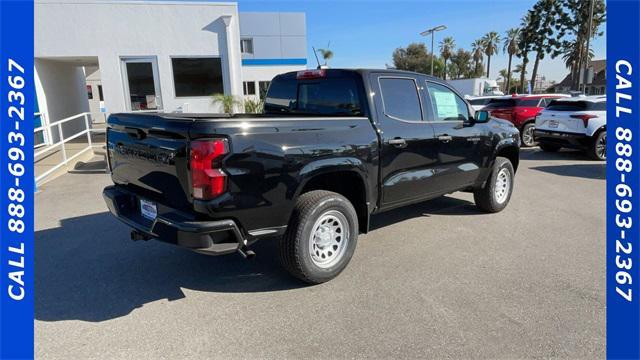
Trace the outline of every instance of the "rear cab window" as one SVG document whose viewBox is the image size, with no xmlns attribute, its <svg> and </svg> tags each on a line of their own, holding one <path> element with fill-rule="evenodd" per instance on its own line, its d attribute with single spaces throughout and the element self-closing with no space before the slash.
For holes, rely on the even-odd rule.
<svg viewBox="0 0 640 360">
<path fill-rule="evenodd" d="M 363 91 L 360 79 L 356 73 L 345 71 L 328 71 L 321 75 L 298 78 L 297 73 L 290 73 L 277 76 L 271 83 L 265 100 L 264 109 L 264 114 L 296 114 L 322 116 L 365 116 L 365 106 L 363 102 Z"/>
</svg>

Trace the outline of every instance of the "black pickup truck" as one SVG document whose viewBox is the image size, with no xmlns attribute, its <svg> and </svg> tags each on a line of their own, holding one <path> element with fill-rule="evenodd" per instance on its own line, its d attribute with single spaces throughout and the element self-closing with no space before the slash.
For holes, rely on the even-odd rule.
<svg viewBox="0 0 640 360">
<path fill-rule="evenodd" d="M 321 283 L 334 278 L 346 267 L 355 250 L 358 234 L 368 232 L 370 215 L 458 191 L 473 191 L 477 207 L 488 212 L 499 212 L 509 203 L 519 159 L 519 133 L 509 122 L 490 118 L 486 112 L 475 112 L 456 91 L 439 79 L 415 73 L 392 70 L 362 70 L 320 69 L 281 74 L 273 79 L 267 94 L 262 114 L 223 115 L 152 113 L 125 113 L 111 115 L 108 120 L 107 143 L 109 166 L 114 185 L 104 189 L 103 195 L 110 210 L 115 216 L 133 228 L 131 238 L 135 240 L 158 239 L 210 255 L 239 252 L 246 257 L 254 256 L 250 244 L 263 237 L 278 237 L 282 265 L 293 275 L 309 283 Z"/>
</svg>

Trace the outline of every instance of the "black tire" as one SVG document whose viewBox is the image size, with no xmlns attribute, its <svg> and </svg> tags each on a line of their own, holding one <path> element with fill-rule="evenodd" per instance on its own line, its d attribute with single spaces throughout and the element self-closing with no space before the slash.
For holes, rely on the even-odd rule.
<svg viewBox="0 0 640 360">
<path fill-rule="evenodd" d="M 561 148 L 561 146 L 554 144 L 539 142 L 539 146 L 543 151 L 548 152 L 556 152 L 560 150 Z"/>
<path fill-rule="evenodd" d="M 279 245 L 280 260 L 284 268 L 295 277 L 309 284 L 318 284 L 331 280 L 340 274 L 347 266 L 356 248 L 358 235 L 358 217 L 353 205 L 342 195 L 332 192 L 321 190 L 306 192 L 298 198 L 289 223 L 286 234 L 281 238 Z M 344 248 L 338 247 L 340 244 L 319 248 L 314 241 L 319 238 L 310 236 L 314 229 L 321 218 L 331 218 L 331 214 L 344 217 L 341 221 L 346 220 L 345 230 L 341 230 L 342 234 L 342 244 Z M 326 264 L 326 268 L 317 264 L 321 251 L 327 251 L 327 259 L 332 256 L 331 249 L 338 249 L 335 255 L 335 262 Z M 318 254 L 314 261 L 311 248 L 316 249 Z M 340 239 L 340 232 L 335 231 L 330 233 Z"/>
<path fill-rule="evenodd" d="M 514 170 L 512 164 L 507 158 L 501 157 L 496 157 L 492 171 L 484 186 L 484 187 L 474 190 L 474 200 L 477 207 L 481 210 L 490 213 L 495 213 L 504 209 L 509 202 L 513 190 L 514 182 Z M 496 188 L 499 186 L 498 181 L 498 176 L 502 176 L 503 171 L 508 177 L 508 182 L 505 186 L 506 195 L 504 193 L 504 198 L 496 195 Z"/>
<path fill-rule="evenodd" d="M 588 154 L 591 159 L 596 160 L 604 161 L 607 159 L 606 150 L 606 138 L 607 134 L 605 130 L 598 133 L 594 139 L 592 144 L 588 151 L 587 150 Z"/>
<path fill-rule="evenodd" d="M 535 128 L 535 123 L 531 122 L 524 125 L 521 132 L 521 138 L 523 146 L 524 147 L 531 147 L 536 145 L 536 143 L 533 132 L 534 132 Z"/>
</svg>

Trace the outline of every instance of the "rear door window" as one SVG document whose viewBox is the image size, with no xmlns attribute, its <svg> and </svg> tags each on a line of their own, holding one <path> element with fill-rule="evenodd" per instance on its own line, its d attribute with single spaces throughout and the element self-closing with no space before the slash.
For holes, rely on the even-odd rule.
<svg viewBox="0 0 640 360">
<path fill-rule="evenodd" d="M 420 98 L 415 80 L 406 78 L 391 78 L 381 77 L 379 80 L 385 115 L 396 119 L 408 121 L 420 121 L 423 119 Z"/>
<path fill-rule="evenodd" d="M 469 119 L 469 111 L 466 102 L 450 89 L 444 86 L 434 83 L 428 82 L 427 84 L 429 95 L 433 108 L 434 116 L 436 121 L 465 121 Z"/>
</svg>

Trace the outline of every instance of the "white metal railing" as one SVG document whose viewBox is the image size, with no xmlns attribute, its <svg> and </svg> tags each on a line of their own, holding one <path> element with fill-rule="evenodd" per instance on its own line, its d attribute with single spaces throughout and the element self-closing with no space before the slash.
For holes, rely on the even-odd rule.
<svg viewBox="0 0 640 360">
<path fill-rule="evenodd" d="M 93 115 L 89 112 L 84 112 L 34 129 L 34 133 L 43 132 L 47 147 L 34 153 L 34 160 L 40 156 L 49 153 L 57 147 L 61 147 L 62 161 L 45 172 L 34 178 L 37 186 L 42 180 L 70 162 L 93 148 L 91 132 L 102 131 L 102 129 L 92 129 L 89 119 Z M 84 135 L 87 136 L 88 142 L 87 146 L 72 156 L 68 156 L 65 146 L 66 143 Z M 80 118 L 84 118 L 84 130 L 78 132 L 66 139 L 61 125 Z M 51 144 L 48 143 L 54 140 L 50 136 L 54 127 L 57 128 L 58 142 Z"/>
</svg>

